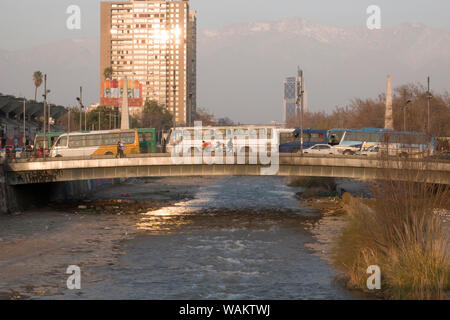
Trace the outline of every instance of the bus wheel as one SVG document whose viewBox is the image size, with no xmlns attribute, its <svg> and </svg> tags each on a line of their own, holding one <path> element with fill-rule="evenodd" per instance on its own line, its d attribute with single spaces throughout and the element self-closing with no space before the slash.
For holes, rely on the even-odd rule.
<svg viewBox="0 0 450 320">
<path fill-rule="evenodd" d="M 56 158 L 62 158 L 62 155 L 59 155 L 59 154 L 54 157 Z"/>
<path fill-rule="evenodd" d="M 112 152 L 108 152 L 104 154 L 107 156 L 111 156 L 114 155 Z"/>
</svg>

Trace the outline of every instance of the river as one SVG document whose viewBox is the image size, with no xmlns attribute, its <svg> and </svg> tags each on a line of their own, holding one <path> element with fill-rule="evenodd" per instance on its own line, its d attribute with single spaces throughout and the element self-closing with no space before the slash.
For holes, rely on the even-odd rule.
<svg viewBox="0 0 450 320">
<path fill-rule="evenodd" d="M 320 219 L 319 213 L 300 208 L 295 195 L 298 189 L 286 186 L 283 179 L 278 177 L 229 177 L 216 179 L 197 189 L 193 199 L 179 201 L 172 205 L 140 215 L 135 225 L 141 231 L 133 239 L 120 242 L 123 253 L 114 264 L 96 268 L 92 272 L 98 275 L 100 280 L 83 285 L 82 291 L 64 293 L 44 298 L 67 299 L 77 298 L 86 299 L 350 299 L 355 297 L 334 283 L 335 273 L 328 263 L 315 254 L 307 245 L 316 241 L 308 226 Z M 139 185 L 139 193 L 141 198 L 146 186 Z M 127 191 L 133 196 L 133 186 L 129 185 Z"/>
</svg>

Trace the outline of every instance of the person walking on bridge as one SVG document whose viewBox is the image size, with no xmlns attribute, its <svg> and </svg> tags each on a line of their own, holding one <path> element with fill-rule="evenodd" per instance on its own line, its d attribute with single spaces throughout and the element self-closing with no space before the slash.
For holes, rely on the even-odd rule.
<svg viewBox="0 0 450 320">
<path fill-rule="evenodd" d="M 123 158 L 125 157 L 124 152 L 125 148 L 124 144 L 120 141 L 118 141 L 117 146 L 117 151 L 116 158 L 119 157 L 119 158 Z"/>
</svg>

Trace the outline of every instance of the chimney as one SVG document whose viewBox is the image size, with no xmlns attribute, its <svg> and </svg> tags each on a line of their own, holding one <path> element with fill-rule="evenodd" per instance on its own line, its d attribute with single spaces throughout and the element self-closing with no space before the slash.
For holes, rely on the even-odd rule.
<svg viewBox="0 0 450 320">
<path fill-rule="evenodd" d="M 392 101 L 391 79 L 392 78 L 388 74 L 387 83 L 386 103 L 385 118 L 385 129 L 394 130 L 393 118 Z"/>
</svg>

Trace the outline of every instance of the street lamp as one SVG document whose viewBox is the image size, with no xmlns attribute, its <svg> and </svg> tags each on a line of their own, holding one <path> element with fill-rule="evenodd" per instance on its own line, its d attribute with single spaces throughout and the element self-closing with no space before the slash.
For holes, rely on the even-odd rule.
<svg viewBox="0 0 450 320">
<path fill-rule="evenodd" d="M 429 135 L 431 131 L 430 122 L 430 101 L 433 97 L 430 91 L 430 77 L 428 77 L 427 80 L 428 85 L 427 88 L 427 132 Z"/>
<path fill-rule="evenodd" d="M 47 76 L 45 73 L 44 78 L 44 94 L 42 95 L 44 99 L 44 137 L 43 156 L 45 160 L 46 154 L 46 146 L 49 147 L 48 145 L 47 134 L 47 96 L 50 92 L 51 91 L 47 89 Z"/>
<path fill-rule="evenodd" d="M 410 102 L 411 104 L 411 100 L 407 100 L 403 107 L 403 131 L 406 132 L 406 112 L 407 106 Z"/>
<path fill-rule="evenodd" d="M 78 102 L 80 106 L 80 133 L 82 130 L 82 113 L 84 108 L 82 100 L 82 87 L 80 87 L 80 97 L 77 97 L 76 99 Z M 86 116 L 85 114 L 85 131 L 86 129 Z"/>
<path fill-rule="evenodd" d="M 26 145 L 26 100 L 24 97 L 23 104 L 23 138 L 22 140 L 24 148 Z"/>
</svg>

